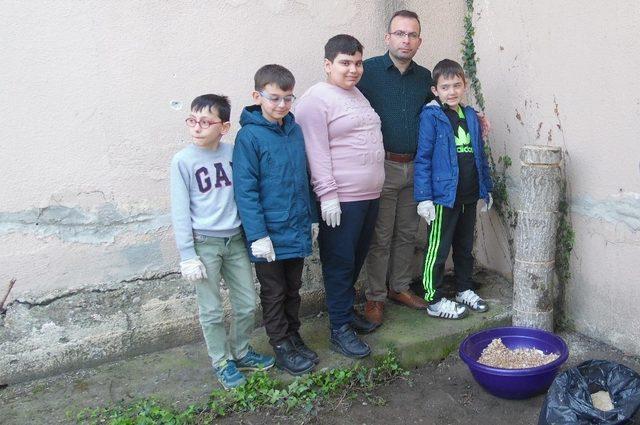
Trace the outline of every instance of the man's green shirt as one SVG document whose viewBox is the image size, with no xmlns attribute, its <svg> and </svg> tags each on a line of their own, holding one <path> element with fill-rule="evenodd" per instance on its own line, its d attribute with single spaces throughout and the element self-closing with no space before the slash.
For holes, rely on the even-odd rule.
<svg viewBox="0 0 640 425">
<path fill-rule="evenodd" d="M 370 58 L 364 61 L 364 73 L 357 86 L 371 104 L 380 117 L 382 124 L 383 142 L 386 151 L 404 154 L 415 154 L 417 148 L 419 117 L 422 106 L 434 98 L 430 88 L 432 80 L 430 71 L 412 61 L 403 75 L 393 63 L 387 51 L 384 55 Z"/>
</svg>

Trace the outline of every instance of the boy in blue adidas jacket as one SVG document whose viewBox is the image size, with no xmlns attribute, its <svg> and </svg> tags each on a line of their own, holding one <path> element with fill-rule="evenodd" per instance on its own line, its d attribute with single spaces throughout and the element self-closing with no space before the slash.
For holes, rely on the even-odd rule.
<svg viewBox="0 0 640 425">
<path fill-rule="evenodd" d="M 486 204 L 482 211 L 488 211 L 492 204 L 492 184 L 477 115 L 473 108 L 461 105 L 466 86 L 466 82 L 463 69 L 457 62 L 446 59 L 437 64 L 432 71 L 434 85 L 430 88 L 437 98 L 423 107 L 420 117 L 418 147 L 415 159 L 414 184 L 414 197 L 418 203 L 417 212 L 430 224 L 423 276 L 425 299 L 429 304 L 427 310 L 430 316 L 451 319 L 460 319 L 467 315 L 467 307 L 480 312 L 488 311 L 487 303 L 474 292 L 472 279 L 473 263 L 472 253 L 476 216 L 476 203 L 481 198 Z M 446 298 L 443 285 L 444 268 L 450 249 L 453 249 L 453 257 L 457 294 L 454 301 Z"/>
</svg>

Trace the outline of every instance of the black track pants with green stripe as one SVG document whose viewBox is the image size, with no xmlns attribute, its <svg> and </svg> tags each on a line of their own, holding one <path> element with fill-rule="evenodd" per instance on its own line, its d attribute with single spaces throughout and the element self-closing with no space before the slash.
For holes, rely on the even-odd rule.
<svg viewBox="0 0 640 425">
<path fill-rule="evenodd" d="M 460 292 L 473 288 L 473 283 L 471 278 L 473 269 L 473 258 L 472 254 L 476 216 L 476 202 L 465 204 L 456 204 L 452 209 L 439 205 L 435 205 L 436 218 L 429 227 L 428 236 L 428 246 L 425 257 L 423 276 L 423 284 L 425 291 L 425 300 L 429 302 L 436 302 L 446 295 L 443 286 L 444 266 L 450 250 L 453 249 L 453 257 L 456 285 L 456 291 Z"/>
</svg>

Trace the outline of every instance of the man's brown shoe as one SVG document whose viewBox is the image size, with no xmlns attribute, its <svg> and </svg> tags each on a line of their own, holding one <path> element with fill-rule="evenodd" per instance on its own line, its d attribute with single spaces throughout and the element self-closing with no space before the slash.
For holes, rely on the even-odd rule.
<svg viewBox="0 0 640 425">
<path fill-rule="evenodd" d="M 377 325 L 381 325 L 383 321 L 384 302 L 380 301 L 367 301 L 365 305 L 364 312 L 364 316 L 368 321 Z"/>
<path fill-rule="evenodd" d="M 423 299 L 417 296 L 408 290 L 401 292 L 396 292 L 390 289 L 388 293 L 388 298 L 397 303 L 402 304 L 408 307 L 413 309 L 424 310 L 428 308 L 428 303 Z"/>
</svg>

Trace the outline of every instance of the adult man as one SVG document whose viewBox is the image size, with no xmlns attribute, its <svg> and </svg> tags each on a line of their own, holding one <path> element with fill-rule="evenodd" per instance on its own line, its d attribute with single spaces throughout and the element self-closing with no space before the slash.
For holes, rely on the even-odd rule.
<svg viewBox="0 0 640 425">
<path fill-rule="evenodd" d="M 387 296 L 392 300 L 416 309 L 427 309 L 427 302 L 410 291 L 412 261 L 414 257 L 414 243 L 419 221 L 413 194 L 414 156 L 416 152 L 419 114 L 423 105 L 432 99 L 430 71 L 412 61 L 421 44 L 419 19 L 416 12 L 401 10 L 394 13 L 389 22 L 385 39 L 388 50 L 384 55 L 368 59 L 364 63 L 364 73 L 358 87 L 381 118 L 385 158 L 385 179 L 380 199 L 379 212 L 369 253 L 366 263 L 368 278 L 366 292 L 365 316 L 371 323 L 381 324 L 383 319 L 384 302 Z M 387 295 L 386 280 L 389 275 L 389 290 Z"/>
</svg>

